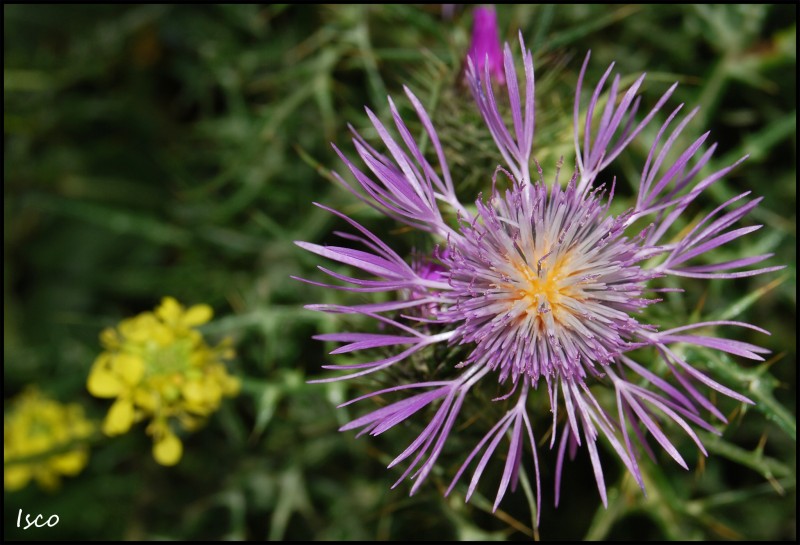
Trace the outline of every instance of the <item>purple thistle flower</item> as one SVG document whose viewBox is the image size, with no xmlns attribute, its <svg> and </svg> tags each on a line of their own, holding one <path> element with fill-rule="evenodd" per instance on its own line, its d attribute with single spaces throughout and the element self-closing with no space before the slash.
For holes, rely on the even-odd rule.
<svg viewBox="0 0 800 545">
<path fill-rule="evenodd" d="M 487 66 L 496 83 L 503 85 L 505 81 L 505 75 L 503 69 L 503 53 L 501 47 L 495 9 L 488 7 L 477 7 L 473 13 L 473 30 L 467 58 L 476 66 L 482 70 Z"/>
<path fill-rule="evenodd" d="M 316 339 L 344 343 L 331 354 L 382 348 L 393 355 L 364 363 L 323 367 L 351 371 L 346 375 L 315 381 L 326 382 L 363 376 L 401 364 L 411 355 L 436 344 L 462 347 L 467 356 L 452 368 L 457 378 L 393 386 L 352 400 L 345 405 L 375 396 L 398 395 L 399 399 L 345 425 L 341 430 L 360 429 L 360 434 L 379 435 L 430 407 L 438 408 L 418 437 L 389 466 L 411 460 L 398 482 L 408 477 L 415 479 L 413 494 L 433 468 L 472 388 L 480 381 L 497 381 L 509 391 L 495 402 L 510 400 L 510 408 L 468 455 L 452 481 L 448 494 L 477 457 L 468 489 L 468 500 L 504 438 L 510 439 L 494 508 L 517 483 L 526 440 L 531 450 L 536 474 L 537 502 L 542 498 L 535 435 L 527 405 L 528 396 L 547 395 L 552 413 L 551 449 L 556 449 L 556 505 L 565 456 L 586 446 L 604 505 L 606 494 L 597 441 L 602 436 L 644 489 L 639 465 L 640 447 L 649 453 L 648 434 L 683 468 L 688 466 L 662 427 L 668 420 L 681 429 L 706 453 L 695 429 L 718 433 L 701 415 L 702 408 L 724 423 L 725 418 L 701 390 L 708 388 L 746 404 L 753 402 L 699 371 L 673 346 L 687 343 L 758 361 L 769 351 L 749 343 L 692 332 L 720 326 L 744 327 L 769 334 L 756 326 L 734 321 L 710 321 L 664 330 L 643 321 L 642 309 L 659 302 L 657 278 L 671 276 L 716 279 L 736 278 L 776 271 L 780 266 L 749 268 L 771 257 L 772 253 L 708 264 L 692 264 L 695 259 L 760 227 L 730 228 L 759 203 L 745 192 L 725 202 L 676 239 L 664 239 L 677 219 L 698 196 L 742 161 L 701 177 L 716 147 L 701 151 L 708 132 L 681 151 L 676 140 L 697 110 L 679 118 L 683 105 L 676 107 L 658 131 L 643 168 L 635 205 L 618 215 L 611 212 L 615 181 L 600 183 L 600 175 L 666 104 L 676 86 L 670 87 L 641 121 L 636 122 L 643 75 L 624 91 L 616 74 L 606 90 L 614 65 L 604 73 L 582 115 L 581 91 L 590 56 L 586 56 L 580 73 L 574 107 L 576 170 L 566 186 L 546 183 L 540 166 L 535 180 L 530 175 L 534 122 L 534 76 L 532 56 L 520 37 L 525 93 L 521 95 L 512 49 L 505 44 L 503 69 L 511 111 L 511 128 L 504 121 L 491 85 L 492 67 L 469 62 L 467 78 L 477 106 L 506 164 L 496 170 L 489 200 L 477 199 L 473 211 L 458 201 L 441 142 L 423 106 L 410 90 L 405 90 L 433 148 L 436 164 L 430 164 L 390 99 L 397 140 L 370 110 L 366 110 L 388 153 L 382 155 L 354 131 L 353 143 L 367 170 L 363 170 L 336 150 L 357 181 L 355 187 L 336 174 L 336 179 L 358 198 L 395 220 L 430 234 L 438 246 L 431 257 L 414 258 L 411 265 L 375 234 L 340 212 L 318 205 L 349 223 L 358 234 L 336 233 L 364 249 L 297 242 L 300 247 L 371 275 L 367 279 L 319 268 L 343 284 L 332 285 L 300 279 L 311 284 L 355 292 L 385 292 L 391 296 L 387 302 L 356 305 L 309 305 L 316 311 L 362 314 L 379 322 L 383 333 L 328 333 Z M 666 365 L 673 379 L 668 381 L 632 358 L 631 351 L 650 346 Z M 615 403 L 601 403 L 589 387 L 595 385 L 611 389 Z M 497 175 L 509 177 L 508 189 L 498 189 Z M 648 225 L 643 231 L 635 228 L 644 217 Z"/>
</svg>

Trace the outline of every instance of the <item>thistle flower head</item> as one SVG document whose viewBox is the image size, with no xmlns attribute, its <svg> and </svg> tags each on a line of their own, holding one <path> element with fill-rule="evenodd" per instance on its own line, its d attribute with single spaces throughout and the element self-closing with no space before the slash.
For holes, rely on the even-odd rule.
<svg viewBox="0 0 800 545">
<path fill-rule="evenodd" d="M 36 387 L 30 387 L 13 400 L 8 412 L 4 414 L 4 488 L 11 491 L 23 488 L 33 479 L 44 489 L 53 489 L 59 486 L 61 476 L 76 476 L 87 465 L 89 454 L 87 440 L 95 431 L 96 425 L 86 418 L 82 407 L 77 403 L 63 404 L 44 395 Z"/>
<path fill-rule="evenodd" d="M 503 194 L 494 190 L 489 203 L 477 202 L 477 221 L 460 229 L 463 239 L 446 260 L 451 294 L 456 301 L 442 316 L 454 323 L 454 341 L 475 345 L 467 363 L 477 362 L 498 371 L 501 383 L 510 376 L 515 383 L 523 375 L 536 383 L 542 375 L 553 378 L 584 379 L 588 373 L 596 375 L 602 372 L 596 367 L 606 365 L 630 348 L 630 334 L 642 326 L 630 315 L 649 304 L 642 296 L 646 281 L 654 276 L 637 266 L 646 256 L 635 242 L 624 238 L 625 216 L 611 216 L 597 193 L 579 194 L 574 177 L 564 190 L 556 182 L 550 190 L 542 181 L 527 185 L 516 183 Z"/>
<path fill-rule="evenodd" d="M 174 298 L 165 297 L 155 312 L 146 312 L 122 321 L 117 328 L 104 330 L 100 336 L 105 350 L 95 360 L 87 382 L 87 388 L 93 395 L 103 398 L 116 398 L 103 423 L 103 431 L 108 435 L 119 435 L 127 432 L 135 422 L 151 419 L 146 432 L 154 438 L 153 458 L 163 465 L 175 465 L 182 457 L 182 444 L 174 429 L 177 424 L 188 430 L 198 427 L 206 417 L 218 409 L 223 396 L 237 395 L 239 388 L 238 379 L 229 375 L 223 362 L 233 356 L 232 350 L 224 343 L 216 347 L 208 346 L 196 327 L 209 321 L 213 314 L 208 305 L 195 305 L 185 310 Z"/>
<path fill-rule="evenodd" d="M 433 468 L 476 383 L 495 380 L 509 391 L 493 401 L 506 411 L 463 462 L 447 493 L 478 458 L 466 495 L 469 499 L 503 439 L 510 438 L 494 507 L 518 481 L 525 441 L 530 443 L 538 498 L 541 494 L 535 425 L 527 404 L 531 396 L 547 396 L 552 415 L 550 448 L 555 450 L 556 503 L 566 453 L 586 446 L 603 503 L 607 499 L 597 442 L 602 437 L 643 488 L 639 453 L 650 435 L 680 466 L 688 467 L 663 426 L 680 428 L 706 453 L 695 429 L 717 433 L 700 410 L 724 422 L 725 418 L 706 396 L 709 389 L 744 403 L 752 402 L 698 370 L 674 345 L 692 345 L 760 361 L 767 350 L 746 342 L 696 333 L 731 326 L 767 332 L 747 323 L 728 321 L 699 322 L 665 330 L 646 320 L 645 308 L 659 303 L 663 276 L 723 279 L 763 274 L 782 267 L 755 267 L 771 253 L 714 263 L 706 254 L 759 228 L 733 226 L 758 204 L 745 193 L 735 196 L 676 235 L 676 221 L 698 197 L 739 163 L 703 175 L 716 146 L 704 147 L 708 132 L 681 149 L 678 138 L 697 110 L 680 117 L 682 104 L 673 110 L 659 128 L 641 172 L 635 202 L 620 213 L 612 211 L 615 183 L 604 172 L 665 106 L 676 86 L 671 86 L 643 116 L 639 113 L 642 76 L 625 89 L 611 66 L 600 79 L 584 109 L 582 88 L 590 56 L 586 56 L 578 80 L 574 109 L 575 172 L 567 182 L 547 181 L 532 155 L 535 123 L 533 58 L 520 37 L 522 82 L 510 45 L 505 45 L 502 66 L 510 112 L 504 117 L 490 65 L 471 63 L 466 74 L 475 104 L 505 163 L 494 172 L 492 192 L 469 207 L 458 200 L 442 143 L 424 106 L 410 90 L 405 89 L 432 150 L 430 162 L 390 99 L 391 116 L 398 138 L 368 109 L 368 115 L 387 152 L 379 152 L 356 133 L 353 142 L 365 170 L 335 148 L 357 184 L 333 174 L 346 190 L 387 216 L 429 235 L 436 247 L 429 263 L 414 259 L 411 264 L 374 233 L 342 213 L 318 204 L 349 224 L 356 234 L 341 234 L 358 248 L 297 242 L 304 249 L 368 274 L 351 276 L 320 267 L 339 283 L 304 282 L 354 292 L 386 292 L 388 301 L 355 305 L 309 305 L 313 310 L 364 315 L 380 323 L 381 333 L 346 332 L 320 335 L 316 339 L 344 343 L 332 355 L 381 348 L 380 359 L 324 368 L 350 371 L 318 382 L 355 378 L 405 364 L 410 356 L 439 343 L 457 348 L 464 357 L 451 363 L 451 378 L 398 384 L 352 400 L 348 404 L 381 395 L 400 398 L 343 426 L 376 436 L 436 406 L 421 433 L 389 466 L 411 460 L 398 483 L 407 477 L 415 479 L 411 492 L 416 491 Z M 634 357 L 634 349 L 649 348 L 671 373 L 668 379 Z M 609 389 L 611 396 L 595 396 L 593 386 Z"/>
</svg>

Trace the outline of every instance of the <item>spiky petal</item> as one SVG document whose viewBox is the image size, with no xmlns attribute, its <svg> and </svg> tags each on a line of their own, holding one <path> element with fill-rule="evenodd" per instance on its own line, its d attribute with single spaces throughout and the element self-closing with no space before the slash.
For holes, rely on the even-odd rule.
<svg viewBox="0 0 800 545">
<path fill-rule="evenodd" d="M 473 13 L 473 28 L 468 57 L 471 62 L 481 70 L 488 70 L 494 77 L 498 84 L 505 84 L 505 78 L 503 70 L 503 58 L 501 42 L 499 38 L 496 13 L 493 7 L 487 6 L 476 7 Z"/>
</svg>

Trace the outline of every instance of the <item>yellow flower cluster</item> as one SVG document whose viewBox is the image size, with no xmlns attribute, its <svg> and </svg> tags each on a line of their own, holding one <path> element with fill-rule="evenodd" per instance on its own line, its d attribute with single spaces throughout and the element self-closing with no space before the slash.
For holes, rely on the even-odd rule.
<svg viewBox="0 0 800 545">
<path fill-rule="evenodd" d="M 198 427 L 206 417 L 218 409 L 223 396 L 235 396 L 239 390 L 239 380 L 228 374 L 223 361 L 233 357 L 233 350 L 225 343 L 211 348 L 195 328 L 211 320 L 212 310 L 208 305 L 195 305 L 185 310 L 174 298 L 166 297 L 154 312 L 146 312 L 122 321 L 117 328 L 104 330 L 100 337 L 105 351 L 98 356 L 88 377 L 87 388 L 93 395 L 103 398 L 116 398 L 103 423 L 103 431 L 108 435 L 125 434 L 135 422 L 151 419 L 145 431 L 154 439 L 153 456 L 158 463 L 169 466 L 178 463 L 182 455 L 183 445 L 172 427 L 179 423 L 184 430 L 192 430 Z"/>
<path fill-rule="evenodd" d="M 58 487 L 61 475 L 76 476 L 87 464 L 89 451 L 86 441 L 95 431 L 95 425 L 85 418 L 83 408 L 78 404 L 62 404 L 43 395 L 34 387 L 30 387 L 17 397 L 4 415 L 4 488 L 11 491 L 23 488 L 34 478 L 42 488 L 51 489 Z"/>
</svg>

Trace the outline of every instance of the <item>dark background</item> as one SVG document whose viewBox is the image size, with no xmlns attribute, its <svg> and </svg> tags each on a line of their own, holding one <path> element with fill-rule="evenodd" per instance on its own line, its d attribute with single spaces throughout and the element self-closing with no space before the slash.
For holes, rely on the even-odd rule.
<svg viewBox="0 0 800 545">
<path fill-rule="evenodd" d="M 242 395 L 227 402 L 202 430 L 186 438 L 184 458 L 174 469 L 156 465 L 141 425 L 122 437 L 95 441 L 88 467 L 52 494 L 30 487 L 4 496 L 4 536 L 8 539 L 520 539 L 532 534 L 529 507 L 522 490 L 507 497 L 497 514 L 491 515 L 492 473 L 488 474 L 471 504 L 463 504 L 464 486 L 446 500 L 440 494 L 466 451 L 487 430 L 469 429 L 456 436 L 432 480 L 410 499 L 408 482 L 389 490 L 401 472 L 384 467 L 409 441 L 415 429 L 399 428 L 375 440 L 335 429 L 368 406 L 334 410 L 336 404 L 369 390 L 370 383 L 305 384 L 331 359 L 310 335 L 343 329 L 341 321 L 302 309 L 304 303 L 354 301 L 341 293 L 308 287 L 288 278 L 294 274 L 315 277 L 318 259 L 292 245 L 292 240 L 327 241 L 338 222 L 310 204 L 314 200 L 342 209 L 388 237 L 398 230 L 328 181 L 327 170 L 341 168 L 328 143 L 334 140 L 349 151 L 346 123 L 365 128 L 364 104 L 386 119 L 386 93 L 399 98 L 405 83 L 431 108 L 466 202 L 487 188 L 498 157 L 475 115 L 459 78 L 471 28 L 471 8 L 457 7 L 451 16 L 440 6 L 84 6 L 4 5 L 4 396 L 7 401 L 33 382 L 62 402 L 79 402 L 99 421 L 110 405 L 85 392 L 86 374 L 100 349 L 99 330 L 155 306 L 164 295 L 214 306 L 217 318 L 203 330 L 212 341 L 231 336 L 238 350 L 231 370 L 243 379 Z M 738 281 L 685 282 L 686 294 L 669 298 L 654 318 L 679 324 L 729 312 L 772 331 L 772 336 L 740 334 L 774 352 L 765 367 L 724 359 L 704 364 L 724 383 L 760 401 L 746 412 L 729 400 L 718 400 L 731 421 L 721 440 L 707 440 L 710 459 L 698 458 L 689 439 L 673 433 L 691 471 L 679 469 L 664 453 L 646 467 L 646 498 L 619 468 L 610 449 L 602 452 L 610 488 L 610 509 L 602 509 L 585 452 L 566 471 L 560 508 L 552 508 L 553 453 L 542 447 L 544 501 L 539 535 L 545 539 L 795 539 L 796 285 L 796 5 L 498 6 L 501 38 L 514 40 L 520 28 L 534 54 L 537 73 L 537 133 L 533 153 L 547 169 L 562 155 L 571 164 L 571 110 L 577 72 L 587 49 L 593 52 L 587 82 L 595 82 L 612 60 L 623 74 L 649 72 L 644 95 L 651 105 L 673 80 L 682 83 L 671 102 L 703 107 L 685 138 L 710 130 L 720 147 L 712 166 L 719 168 L 748 153 L 751 158 L 704 198 L 708 210 L 746 188 L 765 199 L 748 220 L 765 227 L 731 246 L 737 254 L 776 252 L 769 264 L 787 264 L 786 271 Z M 619 162 L 620 192 L 630 194 L 658 121 Z M 55 529 L 21 531 L 15 523 L 18 510 L 60 516 Z"/>
</svg>

